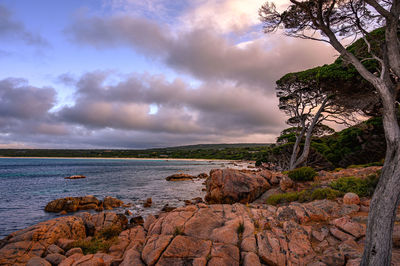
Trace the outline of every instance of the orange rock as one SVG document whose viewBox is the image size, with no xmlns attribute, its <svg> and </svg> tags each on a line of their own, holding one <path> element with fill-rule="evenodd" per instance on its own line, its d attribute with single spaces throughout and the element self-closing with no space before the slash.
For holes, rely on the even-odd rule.
<svg viewBox="0 0 400 266">
<path fill-rule="evenodd" d="M 22 263 L 27 263 L 33 256 L 42 256 L 50 245 L 55 244 L 57 240 L 62 238 L 73 239 L 83 239 L 85 236 L 85 227 L 81 218 L 71 216 L 67 216 L 46 221 L 13 233 L 6 238 L 2 247 L 0 250 L 0 265 L 10 265 Z"/>
<path fill-rule="evenodd" d="M 170 244 L 161 256 L 157 264 L 158 265 L 183 265 L 196 259 L 200 261 L 206 262 L 207 255 L 210 253 L 211 245 L 211 241 L 202 239 L 179 235 L 174 238 Z"/>
<path fill-rule="evenodd" d="M 343 218 L 336 219 L 332 221 L 332 225 L 333 224 L 342 230 L 352 235 L 357 238 L 364 236 L 366 232 L 366 225 L 357 223 L 357 222 L 352 221 L 349 217 L 341 217 Z"/>
<path fill-rule="evenodd" d="M 251 252 L 244 252 L 242 253 L 243 261 L 243 266 L 261 266 L 260 260 L 258 256 L 255 253 Z"/>
<path fill-rule="evenodd" d="M 108 196 L 106 197 L 105 197 L 103 201 L 103 205 L 105 209 L 110 208 L 116 208 L 120 207 L 124 204 L 121 200 Z"/>
<path fill-rule="evenodd" d="M 346 204 L 360 204 L 360 199 L 358 195 L 354 193 L 348 192 L 350 193 L 346 193 L 343 198 L 343 203 Z"/>
<path fill-rule="evenodd" d="M 161 255 L 162 253 L 169 244 L 171 240 L 174 237 L 171 235 L 153 235 L 146 239 L 146 244 L 143 249 L 141 256 L 143 261 L 148 265 L 154 265 L 157 261 Z"/>
<path fill-rule="evenodd" d="M 263 172 L 250 172 L 250 173 L 238 170 L 230 169 L 218 169 L 210 172 L 210 176 L 207 180 L 207 192 L 205 200 L 210 203 L 233 203 L 238 202 L 245 203 L 252 202 L 268 189 L 270 185 L 266 178 L 263 177 Z"/>
<path fill-rule="evenodd" d="M 178 173 L 167 177 L 166 178 L 167 181 L 178 181 L 191 180 L 197 177 L 187 174 L 182 173 Z"/>
<path fill-rule="evenodd" d="M 234 245 L 218 243 L 214 243 L 211 249 L 211 258 L 208 263 L 207 265 L 212 266 L 228 265 L 235 266 L 235 265 L 239 266 L 240 256 L 238 247 Z"/>
</svg>

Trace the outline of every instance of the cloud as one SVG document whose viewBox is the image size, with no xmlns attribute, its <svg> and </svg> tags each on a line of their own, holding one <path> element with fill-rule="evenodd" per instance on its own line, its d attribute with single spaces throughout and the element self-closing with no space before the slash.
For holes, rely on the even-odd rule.
<svg viewBox="0 0 400 266">
<path fill-rule="evenodd" d="M 195 88 L 179 79 L 169 82 L 165 77 L 133 74 L 115 85 L 107 85 L 107 80 L 111 75 L 106 72 L 97 71 L 83 75 L 77 82 L 77 98 L 75 105 L 61 109 L 58 114 L 61 119 L 69 122 L 96 128 L 111 128 L 173 133 L 198 134 L 215 134 L 222 131 L 224 135 L 234 134 L 238 135 L 247 132 L 265 133 L 267 131 L 277 131 L 282 125 L 279 112 L 275 107 L 277 103 L 275 97 L 271 97 L 259 90 L 252 91 L 251 88 L 238 86 L 233 84 L 207 83 Z M 158 106 L 158 112 L 150 115 L 150 108 L 152 104 Z M 265 115 L 275 113 L 275 115 Z"/>
<path fill-rule="evenodd" d="M 227 81 L 258 86 L 263 88 L 268 87 L 272 92 L 274 82 L 282 75 L 288 72 L 294 71 L 333 61 L 335 53 L 331 47 L 322 43 L 308 40 L 293 40 L 278 33 L 238 44 L 231 40 L 226 38 L 213 28 L 195 28 L 188 31 L 174 31 L 168 27 L 159 25 L 154 22 L 144 18 L 137 18 L 124 15 L 108 17 L 101 17 L 80 15 L 66 31 L 70 39 L 80 44 L 92 46 L 105 49 L 123 45 L 128 46 L 150 57 L 157 58 L 166 65 L 176 71 L 188 74 L 198 79 L 208 81 Z"/>
<path fill-rule="evenodd" d="M 51 88 L 39 88 L 31 86 L 27 83 L 27 80 L 21 79 L 7 78 L 9 79 L 0 80 L 0 118 L 35 119 L 45 115 L 53 107 L 55 100 L 55 90 Z"/>
<path fill-rule="evenodd" d="M 194 5 L 183 14 L 180 19 L 181 23 L 187 27 L 196 28 L 202 25 L 202 27 L 213 28 L 218 31 L 224 33 L 234 32 L 243 33 L 253 26 L 259 24 L 258 14 L 258 10 L 266 0 L 253 0 L 249 1 L 235 0 L 204 0 L 202 1 L 197 1 L 197 5 Z"/>
<path fill-rule="evenodd" d="M 11 11 L 4 6 L 0 4 L 0 38 L 5 39 L 14 39 L 21 40 L 29 45 L 42 46 L 49 46 L 48 42 L 41 36 L 38 34 L 33 33 L 26 29 L 25 25 L 22 23 L 13 19 Z"/>
</svg>

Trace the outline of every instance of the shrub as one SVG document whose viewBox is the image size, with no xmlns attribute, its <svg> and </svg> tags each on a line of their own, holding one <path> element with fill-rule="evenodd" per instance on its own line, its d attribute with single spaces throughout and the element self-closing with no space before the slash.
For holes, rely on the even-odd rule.
<svg viewBox="0 0 400 266">
<path fill-rule="evenodd" d="M 353 177 L 343 177 L 338 179 L 338 180 L 331 182 L 330 187 L 336 190 L 340 191 L 344 193 L 351 192 L 355 193 L 361 197 L 367 196 L 371 196 L 373 193 L 378 182 L 379 178 L 377 174 L 374 174 L 370 175 L 366 178 L 365 179 Z"/>
<path fill-rule="evenodd" d="M 175 236 L 180 235 L 184 235 L 184 233 L 182 229 L 180 227 L 176 226 L 173 234 Z"/>
<path fill-rule="evenodd" d="M 91 239 L 78 240 L 72 243 L 71 248 L 77 247 L 81 248 L 84 254 L 94 254 L 98 252 L 107 252 L 111 245 L 118 241 L 118 236 L 122 231 L 121 226 L 117 225 L 111 225 L 106 227 L 105 227 L 97 232 L 94 237 L 90 238 Z"/>
<path fill-rule="evenodd" d="M 266 203 L 271 205 L 275 205 L 283 203 L 289 203 L 295 201 L 297 201 L 299 197 L 299 193 L 297 192 L 288 192 L 290 193 L 286 193 L 276 194 L 272 195 L 267 198 Z"/>
<path fill-rule="evenodd" d="M 302 167 L 290 171 L 289 170 L 288 175 L 292 180 L 299 181 L 312 181 L 317 174 L 317 173 L 313 168 L 309 167 Z"/>
<path fill-rule="evenodd" d="M 103 238 L 107 240 L 117 236 L 122 232 L 122 230 L 121 226 L 117 225 L 110 225 L 112 226 L 108 226 L 100 230 L 96 233 L 96 237 L 99 238 Z"/>
<path fill-rule="evenodd" d="M 272 195 L 266 199 L 266 203 L 271 205 L 275 205 L 283 203 L 288 203 L 296 201 L 303 202 L 307 202 L 315 200 L 330 199 L 332 200 L 343 195 L 343 193 L 339 191 L 335 190 L 331 188 L 311 188 L 313 189 L 308 189 L 297 192 L 284 193 Z"/>
<path fill-rule="evenodd" d="M 107 252 L 111 246 L 111 245 L 117 241 L 116 237 L 107 240 L 103 238 L 92 238 L 89 240 L 85 239 L 83 240 L 79 240 L 75 241 L 72 245 L 72 248 L 79 247 L 80 247 L 85 255 L 88 254 L 94 254 L 98 252 Z"/>
<path fill-rule="evenodd" d="M 237 228 L 237 234 L 239 235 L 243 234 L 244 230 L 245 230 L 244 223 L 242 222 L 240 222 Z"/>
</svg>

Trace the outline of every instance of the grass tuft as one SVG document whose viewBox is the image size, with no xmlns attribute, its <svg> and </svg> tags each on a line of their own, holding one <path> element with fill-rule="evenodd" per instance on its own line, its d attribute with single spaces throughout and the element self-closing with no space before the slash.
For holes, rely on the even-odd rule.
<svg viewBox="0 0 400 266">
<path fill-rule="evenodd" d="M 302 168 L 297 168 L 288 172 L 288 177 L 295 181 L 311 181 L 315 179 L 313 178 L 317 176 L 317 173 L 313 168 L 309 167 L 300 167 Z"/>
</svg>

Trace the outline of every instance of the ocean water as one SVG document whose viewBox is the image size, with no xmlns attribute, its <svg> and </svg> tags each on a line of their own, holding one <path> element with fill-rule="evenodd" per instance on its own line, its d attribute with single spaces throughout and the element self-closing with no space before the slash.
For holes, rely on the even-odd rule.
<svg viewBox="0 0 400 266">
<path fill-rule="evenodd" d="M 59 214 L 49 213 L 44 212 L 44 208 L 49 201 L 63 197 L 93 195 L 101 199 L 107 196 L 112 196 L 134 205 L 126 209 L 120 208 L 113 210 L 122 213 L 127 209 L 133 212 L 133 216 L 140 215 L 146 216 L 150 213 L 157 213 L 167 203 L 172 206 L 184 206 L 183 200 L 204 196 L 202 180 L 190 181 L 168 182 L 164 178 L 170 175 L 182 171 L 186 173 L 196 175 L 203 172 L 207 173 L 214 168 L 221 168 L 221 162 L 193 161 L 134 160 L 112 159 L 68 159 L 0 158 L 0 239 L 12 232 L 51 218 L 59 217 Z M 151 196 L 154 204 L 151 208 L 142 208 L 142 201 Z M 78 175 L 86 175 L 85 179 L 70 180 L 64 179 L 65 176 Z"/>
</svg>

